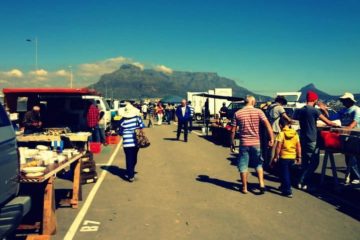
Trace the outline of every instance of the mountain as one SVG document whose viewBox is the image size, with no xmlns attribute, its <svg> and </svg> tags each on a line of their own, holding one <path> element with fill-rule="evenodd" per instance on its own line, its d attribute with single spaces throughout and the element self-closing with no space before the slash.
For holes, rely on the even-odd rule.
<svg viewBox="0 0 360 240">
<path fill-rule="evenodd" d="M 331 95 L 325 92 L 320 90 L 312 83 L 301 88 L 301 89 L 298 91 L 302 93 L 300 99 L 301 102 L 305 102 L 306 100 L 306 93 L 311 90 L 312 91 L 316 92 L 318 95 L 320 100 L 325 101 L 334 101 L 338 100 L 340 96 L 338 95 Z M 356 93 L 358 94 L 354 94 L 354 97 L 359 103 L 360 99 L 360 93 Z"/>
<path fill-rule="evenodd" d="M 306 100 L 306 95 L 308 91 L 312 91 L 316 92 L 321 100 L 326 101 L 332 100 L 339 97 L 335 96 L 333 96 L 316 88 L 316 86 L 312 83 L 301 88 L 301 89 L 298 91 L 302 93 L 300 99 L 301 102 L 305 102 Z"/>
<path fill-rule="evenodd" d="M 217 73 L 201 72 L 196 72 L 174 71 L 170 74 L 168 74 L 150 69 L 142 69 L 136 66 L 129 64 L 122 65 L 118 70 L 111 73 L 102 75 L 98 82 L 88 87 L 95 89 L 103 94 L 107 93 L 115 98 L 124 99 L 155 98 L 160 98 L 171 95 L 186 97 L 187 92 L 203 92 L 210 89 L 221 88 L 233 88 L 233 96 L 244 97 L 250 94 L 262 100 L 266 100 L 270 97 L 255 94 L 247 89 L 237 85 L 235 81 L 230 79 L 219 76 Z"/>
</svg>

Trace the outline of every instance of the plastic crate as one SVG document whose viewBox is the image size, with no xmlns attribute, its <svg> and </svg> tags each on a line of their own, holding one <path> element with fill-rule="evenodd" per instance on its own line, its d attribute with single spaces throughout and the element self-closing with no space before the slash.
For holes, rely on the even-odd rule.
<svg viewBox="0 0 360 240">
<path fill-rule="evenodd" d="M 90 151 L 95 154 L 97 153 L 100 153 L 101 151 L 101 142 L 91 142 L 89 143 Z"/>
<path fill-rule="evenodd" d="M 106 142 L 109 144 L 118 144 L 120 141 L 120 136 L 116 135 L 117 136 L 107 136 L 106 138 Z"/>
<path fill-rule="evenodd" d="M 321 136 L 323 140 L 324 144 L 324 147 L 330 149 L 337 150 L 341 151 L 343 149 L 343 145 L 341 140 L 340 138 L 340 134 L 335 132 L 327 131 L 321 131 Z"/>
</svg>

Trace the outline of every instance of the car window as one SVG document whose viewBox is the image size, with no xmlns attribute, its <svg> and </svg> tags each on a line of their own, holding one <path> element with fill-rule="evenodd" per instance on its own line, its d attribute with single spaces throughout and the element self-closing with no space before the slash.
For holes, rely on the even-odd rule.
<svg viewBox="0 0 360 240">
<path fill-rule="evenodd" d="M 8 116 L 4 109 L 2 105 L 0 103 L 0 127 L 8 126 L 12 124 L 10 122 Z"/>
</svg>

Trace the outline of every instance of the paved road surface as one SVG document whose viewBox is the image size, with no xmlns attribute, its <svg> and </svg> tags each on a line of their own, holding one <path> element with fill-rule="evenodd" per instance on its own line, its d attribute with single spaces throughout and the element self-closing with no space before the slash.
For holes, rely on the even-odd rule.
<svg viewBox="0 0 360 240">
<path fill-rule="evenodd" d="M 338 239 L 360 239 L 360 225 L 357 219 L 340 211 L 336 202 L 325 201 L 307 193 L 295 190 L 293 199 L 284 198 L 275 193 L 268 192 L 264 195 L 258 195 L 256 177 L 250 177 L 250 182 L 254 189 L 252 193 L 245 195 L 239 192 L 239 175 L 236 168 L 232 165 L 228 149 L 215 145 L 194 133 L 190 135 L 188 143 L 174 141 L 175 126 L 163 126 L 145 130 L 152 142 L 151 147 L 140 151 L 139 157 L 137 181 L 130 184 L 121 178 L 125 166 L 123 152 L 121 148 L 112 166 L 102 168 L 107 174 L 83 219 L 73 239 L 151 239 L 155 240 L 164 239 L 168 240 L 177 239 Z M 71 209 L 59 209 L 58 213 L 59 229 L 55 239 L 63 239 L 78 212 Z M 98 164 L 107 162 L 113 148 L 107 147 L 107 157 L 98 158 Z M 278 185 L 270 175 L 266 183 L 272 190 Z M 90 191 L 93 185 L 86 185 L 85 196 Z"/>
</svg>

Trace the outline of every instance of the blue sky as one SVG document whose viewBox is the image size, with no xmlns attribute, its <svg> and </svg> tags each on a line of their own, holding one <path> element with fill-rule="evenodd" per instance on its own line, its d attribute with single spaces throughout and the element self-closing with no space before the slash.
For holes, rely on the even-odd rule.
<svg viewBox="0 0 360 240">
<path fill-rule="evenodd" d="M 286 1 L 268 0 L 237 1 L 233 0 L 191 0 L 88 1 L 2 0 L 0 4 L 0 82 L 3 86 L 42 85 L 67 85 L 71 65 L 77 87 L 96 80 L 102 73 L 114 70 L 122 63 L 134 63 L 161 70 L 199 71 L 216 72 L 220 75 L 234 79 L 242 86 L 259 93 L 272 95 L 277 91 L 285 91 L 296 90 L 311 82 L 324 91 L 334 94 L 340 94 L 345 91 L 360 92 L 360 0 L 291 0 Z M 38 39 L 38 70 L 34 72 L 34 42 L 25 42 L 29 38 L 34 39 L 35 35 Z"/>
</svg>

